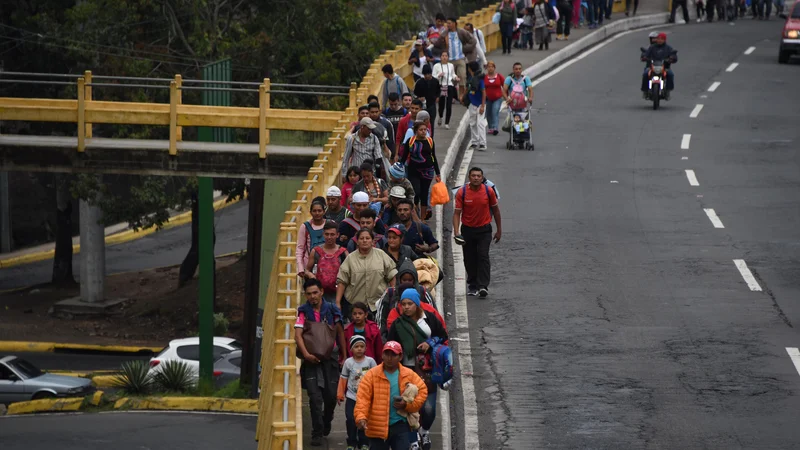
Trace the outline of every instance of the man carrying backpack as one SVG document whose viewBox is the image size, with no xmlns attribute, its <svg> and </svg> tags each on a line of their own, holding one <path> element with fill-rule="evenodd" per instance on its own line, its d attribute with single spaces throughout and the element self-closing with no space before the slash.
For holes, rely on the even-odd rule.
<svg viewBox="0 0 800 450">
<path fill-rule="evenodd" d="M 482 169 L 477 167 L 472 167 L 469 172 L 469 183 L 460 189 L 455 196 L 455 207 L 453 219 L 453 231 L 455 243 L 464 246 L 464 263 L 467 274 L 468 295 L 473 296 L 487 297 L 491 274 L 489 251 L 492 239 L 492 217 L 494 217 L 497 227 L 494 239 L 496 243 L 501 239 L 502 231 L 502 223 L 499 205 L 495 191 L 484 183 L 484 175 Z"/>
<path fill-rule="evenodd" d="M 532 104 L 534 94 L 533 91 L 533 85 L 529 77 L 523 74 L 522 65 L 519 61 L 513 64 L 513 72 L 512 76 L 507 77 L 503 89 L 503 95 L 504 99 L 511 108 L 515 110 L 525 109 L 524 99 L 527 90 L 527 105 Z"/>
</svg>

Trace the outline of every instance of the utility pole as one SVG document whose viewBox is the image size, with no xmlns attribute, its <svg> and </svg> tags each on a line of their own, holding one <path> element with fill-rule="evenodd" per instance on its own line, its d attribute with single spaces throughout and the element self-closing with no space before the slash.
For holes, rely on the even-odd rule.
<svg viewBox="0 0 800 450">
<path fill-rule="evenodd" d="M 199 323 L 200 345 L 200 385 L 213 386 L 213 352 L 215 280 L 214 228 L 213 193 L 213 179 L 208 177 L 198 177 L 199 229 Z M 218 89 L 230 86 L 222 84 L 214 84 L 213 81 L 231 81 L 231 61 L 228 59 L 203 66 L 203 79 L 212 83 L 204 83 L 204 87 Z M 199 140 L 205 142 L 232 142 L 232 130 L 228 128 L 217 128 L 201 127 L 198 134 Z M 231 106 L 231 91 L 203 90 L 203 104 L 213 106 Z"/>
<path fill-rule="evenodd" d="M 265 182 L 262 178 L 249 181 L 248 192 L 249 209 L 248 216 L 247 252 L 245 283 L 245 298 L 242 337 L 243 349 L 240 383 L 240 387 L 248 384 L 257 389 L 257 367 L 259 362 L 260 348 L 257 344 L 258 336 L 257 329 L 262 325 L 258 320 L 259 296 L 259 278 L 261 274 L 261 248 Z"/>
<path fill-rule="evenodd" d="M 102 210 L 98 204 L 101 199 L 102 193 L 98 190 L 94 205 L 85 200 L 79 200 L 79 218 L 80 240 L 80 301 L 91 303 L 99 303 L 104 301 L 105 255 L 104 227 L 102 223 Z M 101 186 L 100 175 L 97 175 L 99 184 Z"/>
</svg>

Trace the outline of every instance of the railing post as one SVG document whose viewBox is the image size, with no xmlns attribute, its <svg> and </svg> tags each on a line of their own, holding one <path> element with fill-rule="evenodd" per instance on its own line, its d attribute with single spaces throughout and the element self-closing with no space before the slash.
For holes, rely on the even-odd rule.
<svg viewBox="0 0 800 450">
<path fill-rule="evenodd" d="M 353 81 L 350 86 L 349 95 L 349 107 L 352 108 L 356 108 L 358 104 L 357 95 L 357 84 Z"/>
<path fill-rule="evenodd" d="M 93 101 L 93 91 L 91 86 L 86 86 L 85 89 L 85 94 L 84 101 Z M 84 74 L 85 84 L 90 85 L 92 82 L 92 73 L 90 70 L 86 70 Z M 92 138 L 92 123 L 86 123 L 85 130 L 85 138 Z"/>
<path fill-rule="evenodd" d="M 175 77 L 175 81 L 177 89 L 177 104 L 182 104 L 182 75 L 176 73 Z M 182 141 L 182 127 L 178 125 L 176 133 L 176 141 Z"/>
<path fill-rule="evenodd" d="M 266 127 L 267 99 L 267 89 L 266 84 L 259 85 L 259 158 L 263 161 L 266 157 L 267 132 Z"/>
<path fill-rule="evenodd" d="M 178 97 L 179 93 L 176 81 L 170 81 L 170 112 L 169 135 L 169 155 L 173 157 L 177 155 L 177 113 Z"/>
<path fill-rule="evenodd" d="M 84 152 L 85 148 L 85 135 L 86 131 L 85 116 L 85 79 L 81 76 L 77 81 L 78 108 L 77 115 L 78 136 L 77 151 L 80 153 Z"/>
<path fill-rule="evenodd" d="M 271 87 L 271 82 L 269 78 L 263 78 L 263 84 L 265 87 L 265 91 L 266 95 L 265 100 L 265 107 L 268 113 L 271 107 L 271 93 L 270 95 Z M 270 142 L 270 130 L 265 128 L 265 143 L 267 146 Z"/>
</svg>

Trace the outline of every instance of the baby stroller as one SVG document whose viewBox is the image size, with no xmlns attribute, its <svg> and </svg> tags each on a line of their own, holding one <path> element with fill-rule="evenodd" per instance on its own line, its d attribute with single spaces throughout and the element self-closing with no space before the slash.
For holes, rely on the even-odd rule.
<svg viewBox="0 0 800 450">
<path fill-rule="evenodd" d="M 509 140 L 507 143 L 507 149 L 512 150 L 522 149 L 529 150 L 534 150 L 534 145 L 532 137 L 531 109 L 514 110 L 509 107 L 509 119 L 510 123 L 509 136 Z M 523 124 L 522 129 L 518 129 L 518 124 L 518 123 L 513 120 L 515 115 L 519 115 L 521 120 L 519 124 Z"/>
</svg>

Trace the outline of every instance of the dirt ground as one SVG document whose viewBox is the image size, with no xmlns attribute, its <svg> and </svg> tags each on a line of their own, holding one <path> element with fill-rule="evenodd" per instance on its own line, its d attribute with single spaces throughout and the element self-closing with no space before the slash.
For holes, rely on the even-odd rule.
<svg viewBox="0 0 800 450">
<path fill-rule="evenodd" d="M 178 266 L 108 276 L 106 280 L 106 298 L 123 298 L 127 300 L 113 309 L 106 317 L 75 316 L 71 317 L 55 317 L 47 313 L 52 305 L 61 300 L 79 296 L 79 287 L 59 288 L 49 285 L 41 285 L 14 292 L 0 294 L 0 340 L 41 341 L 67 343 L 163 346 L 172 339 L 196 335 L 198 310 L 198 278 L 178 289 Z M 236 337 L 242 325 L 245 282 L 245 258 L 238 256 L 217 259 L 215 312 L 222 312 L 229 321 L 229 335 Z"/>
</svg>

